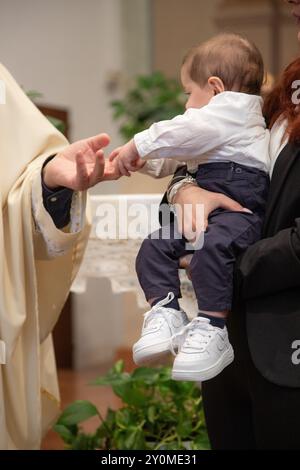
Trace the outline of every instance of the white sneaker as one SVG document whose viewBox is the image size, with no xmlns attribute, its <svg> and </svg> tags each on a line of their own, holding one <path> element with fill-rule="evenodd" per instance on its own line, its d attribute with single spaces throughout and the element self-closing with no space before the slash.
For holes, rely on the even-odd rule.
<svg viewBox="0 0 300 470">
<path fill-rule="evenodd" d="M 141 338 L 133 345 L 133 359 L 136 365 L 140 365 L 154 360 L 161 356 L 169 353 L 172 349 L 171 340 L 172 336 L 180 333 L 188 323 L 188 319 L 185 312 L 171 308 L 165 307 L 175 297 L 173 293 L 169 293 L 167 297 L 158 303 L 148 312 L 144 313 L 144 325 L 143 323 Z"/>
<path fill-rule="evenodd" d="M 173 342 L 178 346 L 179 352 L 175 359 L 172 372 L 172 377 L 174 380 L 199 381 L 206 381 L 216 376 L 227 366 L 233 361 L 234 357 L 233 349 L 229 341 L 228 336 L 227 328 L 220 329 L 211 325 L 209 319 L 201 317 L 196 317 L 190 323 L 182 334 L 174 337 Z M 182 344 L 180 347 L 180 340 Z"/>
</svg>

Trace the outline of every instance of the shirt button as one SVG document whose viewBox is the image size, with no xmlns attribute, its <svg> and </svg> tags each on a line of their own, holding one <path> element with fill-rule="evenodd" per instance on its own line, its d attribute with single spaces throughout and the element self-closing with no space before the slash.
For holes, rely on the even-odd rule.
<svg viewBox="0 0 300 470">
<path fill-rule="evenodd" d="M 57 201 L 57 197 L 51 197 L 50 200 L 52 202 L 56 202 Z"/>
</svg>

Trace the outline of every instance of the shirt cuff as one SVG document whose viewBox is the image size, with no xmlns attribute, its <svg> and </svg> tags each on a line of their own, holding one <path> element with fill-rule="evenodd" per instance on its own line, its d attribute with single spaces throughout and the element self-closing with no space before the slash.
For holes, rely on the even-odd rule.
<svg viewBox="0 0 300 470">
<path fill-rule="evenodd" d="M 49 189 L 43 180 L 43 173 L 42 175 L 42 191 L 43 203 L 45 208 L 51 217 L 56 227 L 60 229 L 64 227 L 69 224 L 70 220 L 70 212 L 73 193 L 73 190 L 65 187 L 58 187 L 54 189 Z M 43 167 L 55 156 L 50 156 L 45 162 Z"/>
<path fill-rule="evenodd" d="M 139 133 L 134 136 L 134 142 L 137 149 L 139 155 L 142 159 L 146 157 L 151 153 L 154 151 L 154 147 L 153 143 L 150 138 L 149 130 L 146 130 Z"/>
</svg>

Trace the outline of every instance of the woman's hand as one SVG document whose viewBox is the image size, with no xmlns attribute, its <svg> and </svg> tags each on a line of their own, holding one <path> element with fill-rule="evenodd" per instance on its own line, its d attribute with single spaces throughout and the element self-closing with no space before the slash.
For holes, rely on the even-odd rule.
<svg viewBox="0 0 300 470">
<path fill-rule="evenodd" d="M 51 189 L 61 186 L 76 190 L 85 190 L 104 180 L 115 180 L 121 177 L 119 169 L 116 163 L 104 159 L 103 148 L 109 144 L 111 138 L 106 134 L 100 134 L 100 135 L 86 139 L 81 140 L 70 145 L 52 159 L 43 169 L 43 178 L 45 185 Z"/>
<path fill-rule="evenodd" d="M 210 213 L 219 208 L 220 208 L 232 211 L 252 212 L 240 205 L 239 203 L 220 193 L 216 193 L 205 190 L 197 186 L 191 184 L 183 187 L 174 195 L 173 203 L 182 210 L 177 211 L 178 229 L 188 240 L 194 241 L 195 235 L 200 224 L 202 230 L 206 230 Z M 197 221 L 197 205 L 199 208 L 199 204 L 203 206 L 203 221 Z"/>
</svg>

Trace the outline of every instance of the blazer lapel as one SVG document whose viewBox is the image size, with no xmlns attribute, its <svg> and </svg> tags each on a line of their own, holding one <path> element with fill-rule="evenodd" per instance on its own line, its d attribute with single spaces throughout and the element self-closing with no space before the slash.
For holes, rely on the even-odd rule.
<svg viewBox="0 0 300 470">
<path fill-rule="evenodd" d="M 278 199 L 281 193 L 282 188 L 291 169 L 296 159 L 296 158 L 300 158 L 300 145 L 292 143 L 288 143 L 282 150 L 279 155 L 275 164 L 270 186 L 269 197 L 265 216 L 264 229 L 264 234 L 267 230 L 270 222 L 275 210 Z"/>
</svg>

